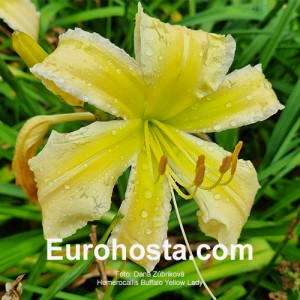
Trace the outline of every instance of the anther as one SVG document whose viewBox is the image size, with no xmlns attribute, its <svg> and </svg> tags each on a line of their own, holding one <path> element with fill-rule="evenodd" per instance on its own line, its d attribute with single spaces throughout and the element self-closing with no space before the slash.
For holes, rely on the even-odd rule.
<svg viewBox="0 0 300 300">
<path fill-rule="evenodd" d="M 201 186 L 202 182 L 203 183 L 205 172 L 205 166 L 206 165 L 203 164 L 199 165 L 196 171 L 194 182 L 195 186 L 197 187 Z"/>
<path fill-rule="evenodd" d="M 235 147 L 234 151 L 232 155 L 232 159 L 231 174 L 232 176 L 235 172 L 237 167 L 238 157 L 240 151 L 243 145 L 243 142 L 241 141 L 239 141 L 237 145 Z"/>
<path fill-rule="evenodd" d="M 205 164 L 205 155 L 199 155 L 198 160 L 197 158 L 196 169 L 196 173 L 198 168 L 198 167 Z"/>
<path fill-rule="evenodd" d="M 222 164 L 219 169 L 219 171 L 221 174 L 225 174 L 229 169 L 232 161 L 232 156 L 227 156 L 223 158 Z"/>
<path fill-rule="evenodd" d="M 166 171 L 166 168 L 168 160 L 166 156 L 164 155 L 162 155 L 162 156 L 159 163 L 158 168 L 159 173 L 160 175 L 164 175 Z"/>
</svg>

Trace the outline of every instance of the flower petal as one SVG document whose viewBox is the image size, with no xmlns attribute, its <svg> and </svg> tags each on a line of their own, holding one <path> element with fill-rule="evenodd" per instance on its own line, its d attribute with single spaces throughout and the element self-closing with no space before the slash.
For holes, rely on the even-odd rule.
<svg viewBox="0 0 300 300">
<path fill-rule="evenodd" d="M 265 78 L 264 74 L 262 73 L 260 65 L 253 67 L 247 66 L 239 70 L 234 71 L 225 77 L 225 79 L 216 91 L 206 96 L 190 107 L 170 120 L 167 120 L 168 124 L 175 126 L 185 131 L 194 132 L 214 132 L 234 128 L 264 120 L 268 118 L 279 110 L 285 108 L 280 103 L 271 87 L 271 85 Z"/>
<path fill-rule="evenodd" d="M 97 219 L 110 208 L 112 190 L 117 179 L 126 169 L 132 161 L 134 155 L 141 146 L 143 140 L 141 120 L 136 120 L 124 121 L 95 122 L 74 132 L 63 134 L 53 131 L 44 149 L 35 157 L 30 160 L 30 166 L 34 173 L 38 186 L 38 196 L 42 210 L 44 234 L 46 238 L 63 237 L 69 236 L 82 227 L 89 221 Z"/>
<path fill-rule="evenodd" d="M 254 199 L 256 193 L 259 187 L 256 171 L 250 161 L 238 160 L 237 168 L 232 180 L 229 184 L 223 186 L 219 185 L 211 190 L 205 190 L 200 188 L 212 186 L 218 179 L 220 175 L 219 170 L 224 157 L 231 154 L 214 143 L 204 141 L 182 131 L 177 131 L 173 128 L 168 126 L 163 126 L 163 131 L 166 136 L 169 148 L 163 147 L 164 152 L 172 169 L 182 178 L 189 184 L 193 182 L 195 177 L 195 168 L 197 159 L 199 155 L 204 155 L 206 168 L 204 181 L 198 189 L 194 198 L 201 209 L 197 214 L 199 219 L 199 225 L 202 231 L 208 235 L 218 239 L 219 243 L 228 244 L 236 242 L 245 223 L 249 215 Z M 226 173 L 222 181 L 225 182 L 231 175 Z M 191 194 L 194 188 L 188 188 Z"/>
<path fill-rule="evenodd" d="M 50 90 L 57 94 L 64 93 L 69 96 L 91 104 L 109 113 L 126 118 L 131 118 L 143 115 L 144 97 L 144 93 L 143 88 L 144 84 L 139 65 L 127 54 L 106 39 L 95 33 L 89 33 L 77 28 L 74 30 L 69 30 L 64 34 L 60 36 L 60 41 L 56 50 L 51 54 L 40 64 L 35 65 L 31 70 Z"/>
<path fill-rule="evenodd" d="M 18 30 L 26 33 L 36 40 L 38 39 L 39 25 L 39 19 L 40 15 L 37 11 L 33 3 L 29 0 L 2 0 L 0 3 L 0 18 L 4 19 L 5 22 L 14 30 Z"/>
<path fill-rule="evenodd" d="M 108 244 L 112 243 L 112 239 L 116 239 L 117 243 L 125 245 L 128 252 L 131 246 L 138 243 L 146 249 L 149 244 L 154 244 L 161 248 L 155 249 L 160 253 L 164 250 L 160 247 L 167 238 L 167 230 L 169 217 L 171 208 L 170 201 L 171 195 L 169 186 L 165 177 L 161 177 L 157 183 L 153 183 L 149 173 L 146 152 L 142 151 L 138 156 L 131 173 L 125 199 L 122 203 L 120 210 L 124 217 L 113 231 Z M 129 258 L 145 268 L 148 272 L 152 271 L 155 266 L 161 257 L 153 260 L 147 258 L 146 255 L 140 260 L 136 260 L 127 253 Z"/>
<path fill-rule="evenodd" d="M 174 116 L 192 104 L 196 102 L 198 98 L 216 89 L 223 79 L 229 68 L 233 60 L 235 48 L 235 42 L 231 36 L 225 36 L 207 33 L 200 30 L 195 31 L 182 26 L 178 26 L 162 23 L 158 19 L 152 18 L 143 13 L 141 5 L 139 5 L 139 9 L 136 16 L 135 39 L 135 48 L 136 60 L 141 64 L 147 86 L 147 96 L 146 117 L 163 120 Z"/>
<path fill-rule="evenodd" d="M 90 113 L 75 113 L 73 114 L 64 114 L 48 116 L 37 116 L 30 119 L 23 126 L 18 136 L 12 166 L 17 179 L 17 183 L 21 185 L 25 193 L 31 201 L 37 202 L 37 189 L 33 174 L 28 165 L 28 160 L 34 156 L 38 147 L 39 147 L 45 135 L 54 124 L 66 122 L 82 120 L 93 121 L 95 120 L 95 116 Z"/>
</svg>

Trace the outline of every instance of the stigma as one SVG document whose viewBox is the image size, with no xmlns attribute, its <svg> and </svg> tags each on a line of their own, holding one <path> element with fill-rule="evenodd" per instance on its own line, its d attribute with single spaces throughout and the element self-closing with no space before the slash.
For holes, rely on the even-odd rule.
<svg viewBox="0 0 300 300">
<path fill-rule="evenodd" d="M 214 189 L 218 186 L 224 186 L 229 184 L 232 180 L 237 169 L 238 156 L 243 145 L 243 141 L 239 141 L 235 147 L 234 152 L 230 155 L 224 157 L 220 166 L 219 166 L 217 178 L 213 183 L 209 185 L 205 185 L 204 181 L 206 174 L 205 155 L 201 154 L 199 155 L 197 160 L 195 163 L 195 173 L 194 180 L 188 184 L 178 177 L 172 169 L 168 163 L 168 157 L 164 154 L 162 155 L 158 165 L 158 177 L 165 175 L 173 188 L 182 198 L 188 200 L 193 198 L 198 190 L 206 190 L 210 191 Z M 187 190 L 188 189 L 192 189 L 192 193 L 186 194 L 182 191 L 180 187 L 182 187 Z"/>
</svg>

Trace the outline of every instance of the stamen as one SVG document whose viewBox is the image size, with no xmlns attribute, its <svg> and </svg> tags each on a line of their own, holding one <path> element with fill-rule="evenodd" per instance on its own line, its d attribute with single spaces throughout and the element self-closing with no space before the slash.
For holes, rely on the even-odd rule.
<svg viewBox="0 0 300 300">
<path fill-rule="evenodd" d="M 161 178 L 159 177 L 165 174 L 166 170 L 167 162 L 168 160 L 166 156 L 164 155 L 162 155 L 158 166 L 158 173 L 156 178 L 154 182 L 155 185 L 159 180 Z"/>
<path fill-rule="evenodd" d="M 223 158 L 223 160 L 222 164 L 219 169 L 219 171 L 221 174 L 225 174 L 229 169 L 232 161 L 232 156 L 227 156 Z"/>
<path fill-rule="evenodd" d="M 166 171 L 166 168 L 168 160 L 166 156 L 164 155 L 163 155 L 160 160 L 159 164 L 158 169 L 160 175 L 164 175 Z"/>
<path fill-rule="evenodd" d="M 209 190 L 209 191 L 213 189 L 219 185 L 224 185 L 222 184 L 221 183 L 221 182 L 223 178 L 223 175 L 225 174 L 221 174 L 216 182 L 210 186 L 202 186 L 199 188 L 205 190 Z"/>
<path fill-rule="evenodd" d="M 198 168 L 198 167 L 205 164 L 205 155 L 199 155 L 196 165 L 196 172 Z"/>
<path fill-rule="evenodd" d="M 232 160 L 231 175 L 233 176 L 235 172 L 237 167 L 238 157 L 240 151 L 243 145 L 243 142 L 241 141 L 239 141 L 237 145 L 235 147 L 234 151 L 232 155 Z"/>
<path fill-rule="evenodd" d="M 195 186 L 198 187 L 203 183 L 205 172 L 205 155 L 199 155 L 196 164 L 195 176 L 194 181 Z"/>
<path fill-rule="evenodd" d="M 231 182 L 233 178 L 237 168 L 238 158 L 239 153 L 243 145 L 243 142 L 241 141 L 239 141 L 237 145 L 236 145 L 233 153 L 231 157 L 231 174 L 230 178 L 226 181 L 220 184 L 221 186 L 227 185 Z"/>
<path fill-rule="evenodd" d="M 181 196 L 183 199 L 188 200 L 192 199 L 195 195 L 197 190 L 197 187 L 195 187 L 192 193 L 187 195 L 188 194 L 183 193 L 177 185 L 176 183 L 170 174 L 167 174 L 168 178 L 168 179 L 170 183 L 173 188 L 174 189 L 175 189 L 179 196 Z"/>
</svg>

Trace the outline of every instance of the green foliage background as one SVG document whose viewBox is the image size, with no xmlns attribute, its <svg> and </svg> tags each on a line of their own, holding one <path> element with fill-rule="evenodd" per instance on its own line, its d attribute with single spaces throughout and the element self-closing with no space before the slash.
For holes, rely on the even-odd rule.
<svg viewBox="0 0 300 300">
<path fill-rule="evenodd" d="M 300 170 L 299 132 L 300 122 L 300 2 L 296 0 L 210 0 L 156 0 L 142 2 L 145 12 L 163 21 L 222 34 L 232 34 L 237 43 L 235 62 L 231 70 L 247 65 L 261 63 L 265 74 L 270 81 L 281 102 L 286 106 L 284 110 L 266 121 L 238 129 L 212 134 L 211 138 L 230 152 L 239 139 L 245 142 L 241 157 L 252 160 L 257 169 L 261 186 L 249 219 L 243 230 L 240 242 L 252 242 L 255 252 L 253 261 L 213 261 L 208 264 L 202 264 L 202 274 L 218 299 L 299 299 L 300 278 L 299 220 Z M 197 286 L 184 288 L 176 286 L 118 286 L 103 293 L 103 288 L 95 283 L 99 278 L 96 267 L 91 256 L 88 262 L 71 263 L 67 261 L 57 262 L 46 261 L 46 245 L 42 234 L 41 217 L 38 207 L 29 202 L 19 186 L 15 185 L 15 178 L 11 166 L 17 134 L 24 122 L 35 115 L 66 113 L 73 110 L 50 92 L 36 79 L 32 76 L 25 65 L 12 49 L 10 30 L 4 23 L 0 23 L 0 76 L 0 169 L 0 291 L 4 291 L 4 282 L 13 281 L 19 274 L 27 274 L 23 281 L 24 290 L 22 299 L 103 299 L 109 299 L 109 295 L 116 299 L 209 299 L 203 288 Z M 86 30 L 100 33 L 133 56 L 133 41 L 134 19 L 137 8 L 137 1 L 116 0 L 103 1 L 97 0 L 48 0 L 33 0 L 41 14 L 39 43 L 49 54 L 56 47 L 58 34 L 69 28 L 80 27 Z M 213 242 L 199 232 L 195 213 L 197 208 L 193 201 L 188 202 L 178 199 L 182 219 L 192 245 L 197 245 L 201 242 Z M 97 225 L 97 231 L 100 239 L 116 213 L 126 188 L 127 176 L 126 172 L 120 179 L 113 195 L 114 203 L 111 210 Z M 175 271 L 184 271 L 187 279 L 196 280 L 197 276 L 190 261 L 166 263 L 162 261 L 157 269 Z M 90 225 L 63 242 L 68 243 L 89 243 Z M 169 223 L 169 237 L 180 241 L 181 235 L 176 217 L 173 211 Z M 84 124 L 61 124 L 54 129 L 61 131 L 72 131 Z M 108 274 L 119 268 L 122 262 L 108 261 L 106 267 Z M 128 261 L 123 269 L 131 272 L 135 270 L 144 271 L 138 266 Z M 279 290 L 282 298 L 274 298 Z M 284 274 L 280 274 L 278 265 Z"/>
</svg>

